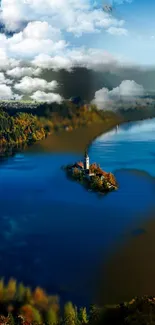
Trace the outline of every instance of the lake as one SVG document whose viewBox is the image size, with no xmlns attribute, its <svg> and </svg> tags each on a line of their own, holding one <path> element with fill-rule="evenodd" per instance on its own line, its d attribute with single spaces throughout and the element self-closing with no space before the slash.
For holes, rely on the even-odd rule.
<svg viewBox="0 0 155 325">
<path fill-rule="evenodd" d="M 69 153 L 37 152 L 32 150 L 1 161 L 0 166 L 0 226 L 1 232 L 0 255 L 1 268 L 0 275 L 7 279 L 11 276 L 27 285 L 34 287 L 38 285 L 44 288 L 50 293 L 57 293 L 65 300 L 71 300 L 78 305 L 87 305 L 93 302 L 114 302 L 120 299 L 128 299 L 133 294 L 146 293 L 152 289 L 151 282 L 155 276 L 155 263 L 153 258 L 154 250 L 150 252 L 149 231 L 152 231 L 152 237 L 151 247 L 155 247 L 154 239 L 155 235 L 155 229 L 152 216 L 149 211 L 155 208 L 155 183 L 154 179 L 155 173 L 155 119 L 145 121 L 130 123 L 120 126 L 117 132 L 113 130 L 97 138 L 89 148 L 90 161 L 99 163 L 101 167 L 107 171 L 114 172 L 119 184 L 119 189 L 103 197 L 87 191 L 78 183 L 68 180 L 61 166 L 84 158 L 80 155 Z M 131 274 L 133 278 L 137 269 L 137 279 L 131 283 Z M 132 256 L 137 252 L 133 259 L 134 269 L 131 268 Z M 145 272 L 141 272 L 146 262 L 147 257 L 147 266 Z M 120 276 L 122 280 L 121 285 L 118 280 Z M 149 221 L 153 223 L 151 227 L 148 225 Z M 137 260 L 140 254 L 142 261 Z M 146 282 L 146 273 L 149 278 Z M 130 266 L 127 264 L 130 259 Z"/>
</svg>

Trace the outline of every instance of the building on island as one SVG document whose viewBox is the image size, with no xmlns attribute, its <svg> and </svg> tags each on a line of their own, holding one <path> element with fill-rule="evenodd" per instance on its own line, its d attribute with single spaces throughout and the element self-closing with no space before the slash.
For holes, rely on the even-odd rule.
<svg viewBox="0 0 155 325">
<path fill-rule="evenodd" d="M 76 168 L 83 173 L 84 177 L 88 178 L 86 179 L 91 179 L 91 177 L 92 177 L 96 174 L 92 173 L 91 174 L 90 166 L 90 162 L 89 157 L 87 151 L 85 151 L 84 159 L 83 163 L 82 161 L 78 162 L 76 162 L 68 168 L 72 169 L 72 171 Z"/>
<path fill-rule="evenodd" d="M 87 151 L 85 151 L 84 162 L 84 169 L 87 171 L 89 171 L 90 164 L 89 161 L 89 157 Z"/>
<path fill-rule="evenodd" d="M 94 173 L 91 173 L 90 168 L 90 164 L 89 157 L 87 151 L 85 151 L 84 161 L 84 165 L 85 177 L 87 177 L 89 180 L 93 175 L 94 177 Z"/>
</svg>

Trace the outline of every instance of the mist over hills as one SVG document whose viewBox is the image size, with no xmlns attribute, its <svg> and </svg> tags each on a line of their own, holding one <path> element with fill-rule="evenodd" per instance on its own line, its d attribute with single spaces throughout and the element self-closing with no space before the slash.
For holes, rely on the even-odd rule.
<svg viewBox="0 0 155 325">
<path fill-rule="evenodd" d="M 155 96 L 155 70 L 134 69 L 128 68 L 116 69 L 112 71 L 109 70 L 102 72 L 90 70 L 83 68 L 75 68 L 72 73 L 65 70 L 61 70 L 57 72 L 50 70 L 44 70 L 40 76 L 42 78 L 48 81 L 55 80 L 59 83 L 59 93 L 65 98 L 69 98 L 72 96 L 79 96 L 87 101 L 91 101 L 94 97 L 95 92 L 100 89 L 104 87 L 108 88 L 110 90 L 120 85 L 123 80 L 133 80 L 137 83 L 142 85 L 150 97 L 151 96 Z"/>
<path fill-rule="evenodd" d="M 155 89 L 155 69 L 153 70 L 145 68 L 116 68 L 111 70 L 109 66 L 105 71 L 94 71 L 90 69 L 82 68 L 74 68 L 72 72 L 65 70 L 54 71 L 45 69 L 41 71 L 39 78 L 50 83 L 52 79 L 57 81 L 57 91 L 64 100 L 79 96 L 83 100 L 89 103 L 93 101 L 97 93 L 101 93 L 95 104 L 101 103 L 105 103 L 104 107 L 98 105 L 99 108 L 110 109 L 114 110 L 117 109 L 133 109 L 139 107 L 155 107 L 155 92 L 153 88 Z M 32 100 L 29 94 L 24 94 L 22 100 Z M 139 91 L 132 95 L 133 90 L 135 90 L 135 86 L 137 86 Z M 102 91 L 105 87 L 106 97 L 102 95 Z M 121 85 L 125 85 L 125 93 L 123 87 L 123 92 L 122 91 Z M 116 90 L 119 95 L 116 99 Z M 17 80 L 12 80 L 14 85 Z M 18 90 L 15 93 L 20 94 Z M 125 95 L 129 93 L 130 97 Z"/>
</svg>

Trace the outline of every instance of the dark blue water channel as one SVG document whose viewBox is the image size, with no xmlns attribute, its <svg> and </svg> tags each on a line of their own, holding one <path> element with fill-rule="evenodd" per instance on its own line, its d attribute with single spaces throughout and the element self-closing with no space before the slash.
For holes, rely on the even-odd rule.
<svg viewBox="0 0 155 325">
<path fill-rule="evenodd" d="M 114 130 L 96 139 L 89 148 L 90 162 L 97 162 L 105 170 L 114 172 L 119 183 L 119 190 L 101 198 L 97 194 L 86 191 L 80 184 L 68 180 L 61 166 L 84 158 L 80 155 L 51 153 L 25 153 L 16 155 L 0 163 L 0 259 L 0 275 L 7 279 L 11 276 L 33 287 L 39 285 L 45 288 L 49 293 L 58 293 L 65 299 L 71 299 L 77 304 L 87 304 L 93 301 L 94 289 L 97 284 L 96 279 L 100 265 L 105 263 L 108 255 L 122 236 L 131 225 L 136 227 L 138 221 L 149 209 L 155 205 L 155 183 L 153 178 L 142 173 L 132 172 L 128 169 L 147 171 L 151 176 L 155 176 L 155 119 L 142 122 L 132 123 L 121 126 L 118 131 Z"/>
</svg>

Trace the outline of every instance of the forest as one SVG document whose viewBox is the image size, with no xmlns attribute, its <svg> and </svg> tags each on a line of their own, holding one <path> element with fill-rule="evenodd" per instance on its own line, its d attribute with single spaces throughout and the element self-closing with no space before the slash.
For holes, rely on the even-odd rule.
<svg viewBox="0 0 155 325">
<path fill-rule="evenodd" d="M 91 305 L 87 311 L 85 307 L 78 308 L 71 303 L 73 302 L 66 302 L 63 306 L 58 296 L 49 296 L 42 288 L 38 287 L 32 291 L 30 287 L 26 287 L 21 283 L 17 283 L 15 279 L 11 278 L 6 284 L 2 278 L 0 281 L 0 324 L 7 325 L 34 325 L 32 324 L 41 325 L 119 325 L 155 325 L 155 298 L 146 296 L 142 297 L 137 297 L 128 302 L 124 302 L 120 304 L 113 305 L 99 306 Z"/>
<path fill-rule="evenodd" d="M 27 112 L 23 112 L 19 110 L 12 110 L 0 109 L 0 154 L 8 153 L 10 148 L 20 148 L 25 145 L 29 145 L 35 142 L 43 139 L 49 134 L 63 130 L 70 131 L 81 126 L 88 125 L 92 123 L 97 122 L 107 123 L 112 120 L 113 121 L 118 119 L 117 115 L 113 113 L 100 111 L 93 105 L 88 106 L 88 105 L 79 106 L 69 102 L 62 105 L 54 104 L 41 104 L 37 111 L 29 110 Z"/>
<path fill-rule="evenodd" d="M 154 117 L 155 115 L 154 108 L 147 109 L 142 107 L 138 109 L 118 110 L 113 111 L 109 109 L 107 110 L 100 110 L 94 105 L 85 103 L 82 100 L 74 101 L 65 100 L 62 104 L 52 103 L 42 103 L 35 105 L 30 105 L 29 102 L 26 106 L 19 103 L 16 105 L 3 103 L 4 107 L 0 106 L 0 156 L 12 154 L 17 148 L 20 149 L 37 141 L 44 139 L 47 135 L 64 130 L 69 131 L 69 132 L 81 126 L 88 126 L 94 123 L 103 123 L 103 126 L 109 126 L 110 127 L 115 126 L 120 123 Z"/>
</svg>

